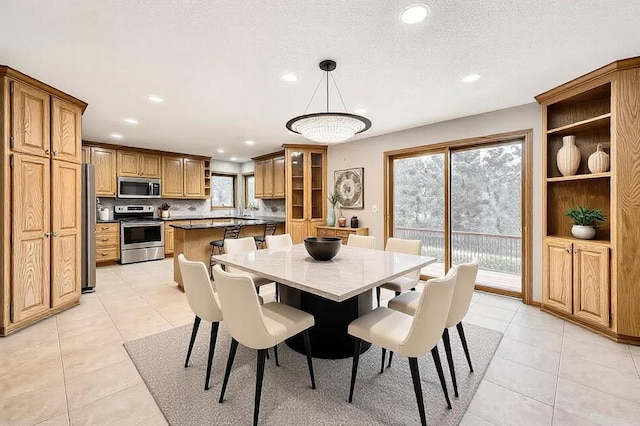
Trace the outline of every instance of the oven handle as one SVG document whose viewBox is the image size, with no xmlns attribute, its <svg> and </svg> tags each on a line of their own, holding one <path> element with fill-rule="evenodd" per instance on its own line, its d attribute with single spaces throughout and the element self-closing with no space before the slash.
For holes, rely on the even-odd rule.
<svg viewBox="0 0 640 426">
<path fill-rule="evenodd" d="M 143 226 L 144 227 L 163 227 L 163 223 L 161 222 L 135 222 L 131 223 L 123 222 L 122 225 L 123 228 L 139 227 Z"/>
</svg>

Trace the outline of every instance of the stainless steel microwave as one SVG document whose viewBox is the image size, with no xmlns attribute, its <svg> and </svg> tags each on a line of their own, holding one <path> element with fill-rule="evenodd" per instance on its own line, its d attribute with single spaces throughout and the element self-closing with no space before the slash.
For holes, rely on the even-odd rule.
<svg viewBox="0 0 640 426">
<path fill-rule="evenodd" d="M 160 198 L 161 194 L 161 183 L 160 179 L 139 178 L 131 177 L 118 177 L 118 187 L 117 196 L 120 198 Z"/>
</svg>

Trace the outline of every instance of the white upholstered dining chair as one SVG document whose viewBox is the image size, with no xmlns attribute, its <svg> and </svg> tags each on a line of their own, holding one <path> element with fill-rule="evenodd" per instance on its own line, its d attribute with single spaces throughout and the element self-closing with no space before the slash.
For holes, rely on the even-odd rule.
<svg viewBox="0 0 640 426">
<path fill-rule="evenodd" d="M 421 293 L 416 312 L 414 316 L 409 315 L 383 307 L 379 307 L 353 321 L 348 327 L 348 333 L 355 338 L 355 343 L 349 399 L 350 404 L 353 400 L 353 396 L 359 358 L 363 341 L 382 347 L 384 352 L 388 350 L 409 358 L 410 369 L 422 425 L 426 424 L 421 382 L 419 374 L 417 359 L 424 356 L 431 351 L 448 407 L 451 408 L 437 346 L 445 326 L 456 281 L 456 273 L 453 269 L 444 278 L 436 279 L 430 279 Z"/>
<path fill-rule="evenodd" d="M 447 320 L 442 336 L 450 372 L 452 379 L 455 397 L 459 396 L 458 391 L 457 382 L 450 341 L 449 328 L 456 326 L 469 367 L 470 371 L 473 372 L 472 364 L 463 326 L 462 321 L 468 312 L 471 302 L 478 271 L 478 260 L 474 260 L 472 263 L 462 264 L 452 267 L 457 269 L 457 279 Z M 410 315 L 415 315 L 420 301 L 420 292 L 409 292 L 400 295 L 389 301 L 388 308 Z"/>
<path fill-rule="evenodd" d="M 347 246 L 359 247 L 360 248 L 375 249 L 376 240 L 376 236 L 365 236 L 361 235 L 349 234 L 347 242 Z"/>
<path fill-rule="evenodd" d="M 276 348 L 278 344 L 302 332 L 304 341 L 312 388 L 315 389 L 315 384 L 308 331 L 315 323 L 314 316 L 290 306 L 273 302 L 260 305 L 254 284 L 249 276 L 242 274 L 234 274 L 223 271 L 220 265 L 215 265 L 213 271 L 214 277 L 226 326 L 232 338 L 231 345 L 219 402 L 223 402 L 225 393 L 238 344 L 257 350 L 257 365 L 254 416 L 254 426 L 258 421 L 259 411 L 265 360 L 268 348 Z"/>
<path fill-rule="evenodd" d="M 257 250 L 256 243 L 253 237 L 243 237 L 245 238 L 231 239 L 226 239 L 224 242 L 224 250 L 226 254 L 237 255 L 253 252 Z M 231 273 L 242 273 L 250 276 L 256 287 L 259 287 L 274 282 L 271 280 L 227 265 L 226 270 Z"/>
<path fill-rule="evenodd" d="M 208 359 L 206 376 L 204 389 L 208 390 L 217 335 L 219 326 L 219 322 L 223 320 L 223 316 L 216 298 L 216 294 L 211 284 L 207 268 L 203 262 L 188 261 L 183 254 L 179 254 L 178 260 L 183 282 L 184 288 L 189 305 L 195 316 L 191 337 L 184 366 L 188 367 L 189 361 L 195 341 L 201 320 L 210 321 L 212 325 L 210 338 Z"/>
<path fill-rule="evenodd" d="M 414 290 L 419 281 L 420 275 L 420 270 L 417 270 L 410 273 L 382 284 L 382 285 L 376 288 L 376 294 L 378 306 L 380 306 L 381 288 L 384 288 L 395 292 L 396 296 L 408 290 Z M 421 255 L 422 245 L 422 240 L 408 240 L 396 238 L 389 238 L 386 244 L 385 251 L 406 254 Z"/>
<path fill-rule="evenodd" d="M 265 237 L 266 248 L 271 250 L 280 249 L 284 249 L 292 247 L 293 243 L 290 234 L 282 234 L 278 235 L 269 235 Z"/>
</svg>

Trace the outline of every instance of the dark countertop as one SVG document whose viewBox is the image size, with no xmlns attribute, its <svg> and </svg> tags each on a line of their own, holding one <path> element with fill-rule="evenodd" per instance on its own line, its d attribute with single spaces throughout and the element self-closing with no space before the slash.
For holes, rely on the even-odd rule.
<svg viewBox="0 0 640 426">
<path fill-rule="evenodd" d="M 97 220 L 96 223 L 116 223 L 120 222 L 120 220 L 112 219 L 110 220 Z"/>
<path fill-rule="evenodd" d="M 160 218 L 164 221 L 168 222 L 172 221 L 195 220 L 230 220 L 234 219 L 243 220 L 256 220 L 273 221 L 277 222 L 280 221 L 284 222 L 284 218 L 265 217 L 257 216 L 251 217 L 247 216 L 243 217 L 239 216 L 209 216 L 211 217 L 203 216 L 179 216 L 181 217 Z"/>
<path fill-rule="evenodd" d="M 204 229 L 223 228 L 228 226 L 237 225 L 253 226 L 254 225 L 264 225 L 271 222 L 280 223 L 285 223 L 285 219 L 271 219 L 267 220 L 246 218 L 240 219 L 231 218 L 230 220 L 222 222 L 206 223 L 202 223 L 190 225 L 168 225 L 174 228 L 182 229 L 186 230 L 197 229 Z"/>
</svg>

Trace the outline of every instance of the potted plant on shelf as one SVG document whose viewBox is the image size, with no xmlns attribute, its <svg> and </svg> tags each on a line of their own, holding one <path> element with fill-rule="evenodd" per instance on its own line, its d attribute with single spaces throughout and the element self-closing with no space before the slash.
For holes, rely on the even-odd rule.
<svg viewBox="0 0 640 426">
<path fill-rule="evenodd" d="M 591 209 L 587 206 L 582 206 L 578 205 L 577 207 L 571 208 L 566 212 L 566 216 L 570 217 L 574 223 L 571 231 L 573 236 L 580 239 L 593 239 L 596 234 L 596 229 L 600 222 L 605 222 L 605 217 L 603 213 L 600 209 Z"/>
<path fill-rule="evenodd" d="M 159 207 L 159 208 L 161 212 L 161 217 L 164 218 L 169 218 L 169 210 L 171 207 L 168 203 L 164 202 Z"/>
<path fill-rule="evenodd" d="M 328 201 L 330 202 L 331 206 L 328 213 L 326 222 L 327 226 L 331 226 L 331 227 L 335 226 L 336 222 L 335 212 L 336 206 L 338 202 L 338 194 L 334 192 L 331 192 L 328 196 Z"/>
</svg>

